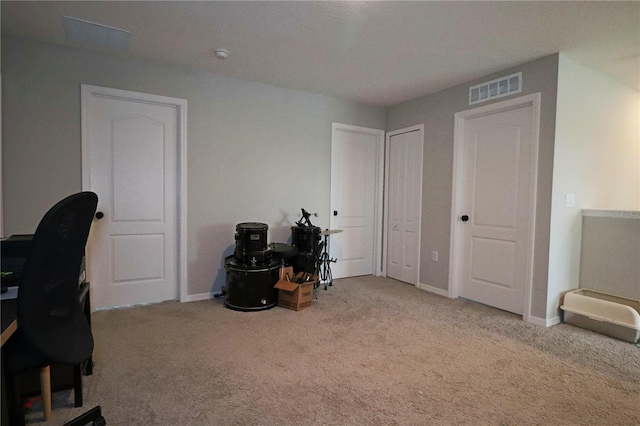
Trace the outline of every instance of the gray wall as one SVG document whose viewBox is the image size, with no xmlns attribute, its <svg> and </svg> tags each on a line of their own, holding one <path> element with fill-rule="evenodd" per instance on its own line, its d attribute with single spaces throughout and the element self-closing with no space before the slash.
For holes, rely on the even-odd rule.
<svg viewBox="0 0 640 426">
<path fill-rule="evenodd" d="M 448 291 L 453 152 L 454 132 L 454 114 L 471 108 L 468 102 L 468 88 L 473 85 L 516 72 L 523 72 L 523 91 L 514 97 L 541 92 L 541 114 L 536 219 L 533 286 L 531 315 L 538 318 L 546 318 L 549 235 L 555 129 L 557 83 L 559 56 L 553 55 L 429 95 L 388 108 L 387 113 L 386 130 L 391 131 L 422 123 L 425 127 L 424 153 L 423 198 L 420 273 L 420 283 Z M 432 262 L 431 253 L 435 250 L 440 252 L 439 262 Z"/>
<path fill-rule="evenodd" d="M 603 212 L 583 210 L 581 238 L 579 288 L 590 289 L 609 294 L 634 300 L 640 300 L 640 211 L 614 211 L 612 215 L 608 217 Z"/>
<path fill-rule="evenodd" d="M 80 83 L 187 99 L 188 103 L 188 153 L 187 162 L 188 184 L 188 294 L 195 295 L 217 290 L 225 282 L 223 260 L 233 249 L 235 224 L 245 221 L 258 221 L 269 224 L 269 238 L 274 241 L 286 241 L 290 234 L 289 227 L 298 219 L 301 206 L 320 215 L 313 224 L 329 226 L 331 122 L 383 129 L 385 124 L 385 110 L 342 100 L 258 83 L 131 59 L 124 56 L 100 54 L 9 37 L 2 37 L 2 69 L 4 225 L 5 234 L 32 233 L 46 210 L 60 199 L 81 189 Z"/>
<path fill-rule="evenodd" d="M 223 258 L 232 252 L 234 225 L 244 221 L 259 221 L 269 224 L 271 241 L 286 241 L 301 206 L 320 214 L 313 223 L 325 227 L 329 225 L 331 123 L 336 122 L 391 131 L 417 124 L 425 124 L 420 283 L 444 290 L 448 289 L 454 114 L 468 109 L 468 86 L 515 72 L 523 72 L 523 94 L 541 93 L 541 112 L 532 315 L 538 318 L 547 318 L 552 187 L 556 133 L 556 111 L 560 55 L 553 55 L 385 109 L 365 106 L 343 100 L 257 83 L 112 55 L 94 53 L 3 36 L 2 44 L 3 172 L 4 235 L 32 232 L 45 211 L 58 200 L 81 189 L 80 84 L 89 84 L 188 99 L 188 295 L 198 295 L 219 289 L 224 283 Z M 439 262 L 432 262 L 430 253 L 435 250 L 440 253 Z"/>
</svg>

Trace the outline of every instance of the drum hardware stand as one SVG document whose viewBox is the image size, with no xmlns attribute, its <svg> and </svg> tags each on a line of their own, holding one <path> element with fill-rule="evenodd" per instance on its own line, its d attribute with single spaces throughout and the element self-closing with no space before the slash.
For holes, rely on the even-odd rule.
<svg viewBox="0 0 640 426">
<path fill-rule="evenodd" d="M 298 221 L 294 222 L 300 227 L 303 227 L 308 226 L 306 227 L 311 227 L 313 226 L 310 221 L 310 216 L 312 215 L 316 217 L 319 215 L 316 213 L 311 213 L 307 212 L 304 208 L 301 208 L 302 213 L 302 217 Z"/>
<path fill-rule="evenodd" d="M 332 234 L 342 232 L 341 229 L 332 230 L 326 229 L 320 232 L 324 237 L 324 242 L 320 245 L 322 245 L 322 252 L 318 260 L 319 282 L 324 282 L 324 290 L 327 290 L 328 286 L 332 286 L 332 280 L 331 263 L 336 263 L 338 259 L 329 257 L 330 248 L 329 237 Z"/>
<path fill-rule="evenodd" d="M 222 286 L 220 293 L 217 293 L 213 294 L 213 298 L 216 298 L 214 299 L 225 297 L 227 292 L 226 290 L 226 286 Z"/>
<path fill-rule="evenodd" d="M 322 253 L 319 258 L 318 262 L 319 278 L 319 282 L 318 287 L 320 284 L 320 282 L 324 282 L 324 290 L 328 290 L 328 286 L 332 286 L 332 277 L 331 268 L 330 264 L 338 262 L 336 258 L 330 258 L 328 251 L 328 235 L 325 235 L 325 240 L 322 245 L 323 245 L 323 249 Z"/>
</svg>

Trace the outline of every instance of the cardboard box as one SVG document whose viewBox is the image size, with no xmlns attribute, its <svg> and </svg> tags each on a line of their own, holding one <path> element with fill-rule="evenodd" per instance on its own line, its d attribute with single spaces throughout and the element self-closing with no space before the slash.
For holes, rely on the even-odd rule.
<svg viewBox="0 0 640 426">
<path fill-rule="evenodd" d="M 315 285 L 318 281 L 318 277 L 315 275 L 310 276 L 308 281 L 297 283 L 296 279 L 301 280 L 304 274 L 300 273 L 294 277 L 292 267 L 285 267 L 280 269 L 280 280 L 273 286 L 279 290 L 278 301 L 278 306 L 298 311 L 310 307 L 312 303 Z"/>
</svg>

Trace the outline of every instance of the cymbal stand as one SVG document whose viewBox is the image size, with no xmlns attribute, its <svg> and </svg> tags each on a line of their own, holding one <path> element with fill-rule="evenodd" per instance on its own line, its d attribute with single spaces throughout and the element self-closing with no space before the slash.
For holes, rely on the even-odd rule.
<svg viewBox="0 0 640 426">
<path fill-rule="evenodd" d="M 335 258 L 330 258 L 329 253 L 329 234 L 325 234 L 324 237 L 322 252 L 318 260 L 319 279 L 321 283 L 324 282 L 324 290 L 327 290 L 327 286 L 332 286 L 332 282 L 331 263 L 334 263 L 338 260 Z"/>
</svg>

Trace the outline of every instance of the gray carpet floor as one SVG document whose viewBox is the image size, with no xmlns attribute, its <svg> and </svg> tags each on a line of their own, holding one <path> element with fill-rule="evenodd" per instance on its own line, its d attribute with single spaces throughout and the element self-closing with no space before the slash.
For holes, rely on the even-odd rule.
<svg viewBox="0 0 640 426">
<path fill-rule="evenodd" d="M 93 327 L 96 342 L 94 375 L 85 378 L 85 407 L 74 409 L 72 392 L 54 393 L 54 417 L 48 424 L 58 425 L 99 404 L 109 425 L 564 425 L 640 425 L 640 350 L 635 345 L 564 324 L 544 328 L 523 322 L 518 316 L 467 301 L 447 299 L 390 279 L 369 276 L 338 280 L 326 291 L 320 289 L 318 298 L 309 309 L 298 312 L 277 308 L 258 312 L 239 312 L 227 309 L 220 300 L 185 303 L 174 302 L 93 313 Z M 29 425 L 43 421 L 38 403 L 28 413 Z"/>
</svg>

